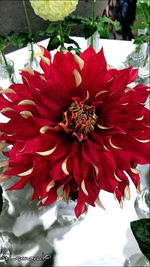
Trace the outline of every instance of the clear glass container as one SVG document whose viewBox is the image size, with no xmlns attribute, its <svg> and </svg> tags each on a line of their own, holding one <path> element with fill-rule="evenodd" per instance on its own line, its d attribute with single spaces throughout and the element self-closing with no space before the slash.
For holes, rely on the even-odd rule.
<svg viewBox="0 0 150 267">
<path fill-rule="evenodd" d="M 2 216 L 8 213 L 9 206 L 9 202 L 8 199 L 3 196 L 3 202 L 2 211 L 0 215 L 1 216 Z"/>
<path fill-rule="evenodd" d="M 26 67 L 30 66 L 34 69 L 33 70 L 40 72 L 41 70 L 38 58 L 37 57 L 34 53 L 33 47 L 33 43 L 31 44 L 32 43 L 28 43 L 27 47 L 29 52 L 29 56 L 26 61 L 24 65 L 24 67 Z"/>
<path fill-rule="evenodd" d="M 12 254 L 12 242 L 10 236 L 9 238 L 9 233 L 5 232 L 0 232 L 0 266 L 5 266 L 7 262 L 10 258 Z"/>
<path fill-rule="evenodd" d="M 142 44 L 139 48 L 136 44 L 136 46 L 133 52 L 127 56 L 126 61 L 124 63 L 125 67 L 131 66 L 131 65 L 136 68 L 137 68 L 143 65 L 144 60 L 145 56 L 145 44 Z"/>
<path fill-rule="evenodd" d="M 73 200 L 69 200 L 67 204 L 65 201 L 58 201 L 57 203 L 56 210 L 56 214 L 57 220 L 60 224 L 65 226 L 68 225 L 69 225 L 75 222 L 78 222 L 84 219 L 87 213 L 87 210 L 85 213 L 81 214 L 79 218 L 77 219 L 74 211 L 75 207 L 77 204 L 77 202 Z"/>
<path fill-rule="evenodd" d="M 135 201 L 135 209 L 137 214 L 139 218 L 149 218 L 150 214 L 150 189 L 149 187 L 145 187 L 142 191 L 141 195 L 138 196 Z"/>
<path fill-rule="evenodd" d="M 150 86 L 150 45 L 147 44 L 145 56 L 144 60 L 143 65 L 139 67 L 139 82 L 148 86 Z"/>
<path fill-rule="evenodd" d="M 99 50 L 100 46 L 99 44 L 100 40 L 100 34 L 96 31 L 92 36 L 87 39 L 87 47 L 89 47 L 92 43 L 93 41 L 93 47 L 96 52 Z"/>
<path fill-rule="evenodd" d="M 0 81 L 2 85 L 2 81 L 5 81 L 5 83 L 14 83 L 15 74 L 14 67 L 14 62 L 6 57 L 6 62 L 4 62 L 4 60 L 0 54 Z M 7 61 L 7 65 L 6 63 Z"/>
<path fill-rule="evenodd" d="M 126 260 L 126 261 L 124 265 L 124 267 L 150 267 L 150 263 L 146 257 L 144 255 L 140 254 L 135 254 L 131 256 Z"/>
</svg>

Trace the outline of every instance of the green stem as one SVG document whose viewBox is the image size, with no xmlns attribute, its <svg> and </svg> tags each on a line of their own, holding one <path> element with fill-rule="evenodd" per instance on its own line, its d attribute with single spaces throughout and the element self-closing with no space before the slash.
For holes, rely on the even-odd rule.
<svg viewBox="0 0 150 267">
<path fill-rule="evenodd" d="M 14 84 L 15 83 L 13 77 L 12 76 L 12 72 L 11 74 L 8 68 L 8 64 L 4 53 L 3 48 L 2 50 L 0 46 L 0 51 L 3 59 L 6 66 L 6 70 L 9 76 L 10 81 Z"/>
<path fill-rule="evenodd" d="M 95 15 L 95 4 L 96 0 L 93 0 L 92 3 L 92 24 L 94 27 Z M 93 48 L 93 34 L 91 37 L 91 45 Z"/>
<path fill-rule="evenodd" d="M 28 30 L 30 37 L 32 36 L 32 32 L 29 18 L 27 11 L 26 5 L 24 0 L 22 0 L 23 5 L 26 18 L 27 26 L 28 26 Z M 33 61 L 34 53 L 32 40 L 31 42 L 31 62 Z"/>
<path fill-rule="evenodd" d="M 95 14 L 95 2 L 97 1 L 93 0 L 92 5 L 92 23 L 94 26 Z"/>
<path fill-rule="evenodd" d="M 65 46 L 64 45 L 64 40 L 63 31 L 62 24 L 60 21 L 58 31 L 60 37 L 61 47 Z"/>
<path fill-rule="evenodd" d="M 3 59 L 6 66 L 8 66 L 8 64 L 4 53 L 3 49 L 0 49 L 2 56 Z"/>
<path fill-rule="evenodd" d="M 31 44 L 31 64 L 33 61 L 34 55 L 33 42 L 29 43 Z"/>
<path fill-rule="evenodd" d="M 29 34 L 32 35 L 31 27 L 29 17 L 27 12 L 26 5 L 24 0 L 22 0 L 23 5 L 25 13 L 27 23 Z"/>
</svg>

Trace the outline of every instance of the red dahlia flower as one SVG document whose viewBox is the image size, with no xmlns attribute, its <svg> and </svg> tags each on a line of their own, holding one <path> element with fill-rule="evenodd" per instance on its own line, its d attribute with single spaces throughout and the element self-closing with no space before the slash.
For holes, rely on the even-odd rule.
<svg viewBox="0 0 150 267">
<path fill-rule="evenodd" d="M 17 190 L 23 188 L 28 181 L 32 185 L 34 192 L 31 200 L 47 198 L 42 206 L 48 205 L 57 200 L 63 199 L 67 201 L 73 192 L 78 191 L 78 196 L 75 211 L 77 217 L 86 210 L 85 202 L 95 207 L 95 201 L 99 206 L 103 207 L 99 197 L 100 190 L 105 190 L 114 194 L 122 206 L 122 197 L 130 198 L 128 174 L 139 192 L 139 172 L 136 168 L 136 164 L 145 164 L 149 162 L 148 152 L 149 144 L 149 111 L 144 106 L 148 93 L 148 87 L 139 84 L 133 88 L 127 86 L 137 78 L 137 71 L 131 67 L 122 70 L 108 69 L 102 50 L 97 53 L 90 47 L 78 57 L 68 52 L 64 54 L 59 52 L 56 53 L 52 63 L 49 52 L 41 47 L 43 53 L 40 64 L 44 73 L 39 73 L 28 67 L 21 72 L 23 83 L 11 85 L 9 89 L 1 90 L 0 105 L 1 113 L 10 118 L 9 122 L 0 124 L 0 145 L 2 149 L 6 146 L 12 144 L 11 150 L 5 154 L 9 159 L 7 163 L 8 169 L 1 176 L 0 181 L 8 180 L 12 175 L 19 176 L 19 181 L 9 189 Z M 11 101 L 4 99 L 3 94 L 4 92 Z"/>
</svg>

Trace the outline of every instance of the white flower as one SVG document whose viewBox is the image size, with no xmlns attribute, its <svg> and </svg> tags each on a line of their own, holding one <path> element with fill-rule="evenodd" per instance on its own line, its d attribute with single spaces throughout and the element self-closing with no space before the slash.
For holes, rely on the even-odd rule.
<svg viewBox="0 0 150 267">
<path fill-rule="evenodd" d="M 31 5 L 34 10 L 35 14 L 39 16 L 45 20 L 55 21 L 62 20 L 71 13 L 75 10 L 78 3 L 78 0 L 72 0 L 74 1 L 69 0 L 65 1 L 59 0 L 61 1 L 51 0 L 30 0 Z"/>
</svg>

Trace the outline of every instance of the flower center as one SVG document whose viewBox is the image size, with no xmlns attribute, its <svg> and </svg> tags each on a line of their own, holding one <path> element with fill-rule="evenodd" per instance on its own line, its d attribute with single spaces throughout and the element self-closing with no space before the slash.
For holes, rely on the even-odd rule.
<svg viewBox="0 0 150 267">
<path fill-rule="evenodd" d="M 73 102 L 67 111 L 67 112 L 64 113 L 64 120 L 68 129 L 72 130 L 73 132 L 72 134 L 77 136 L 80 140 L 85 138 L 88 132 L 94 131 L 94 126 L 96 123 L 98 118 L 96 114 L 95 113 L 95 107 L 93 106 L 87 105 L 82 102 L 79 103 L 75 101 L 76 102 Z"/>
</svg>

